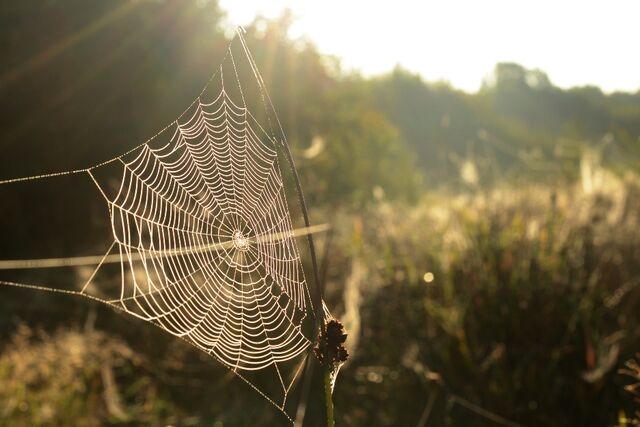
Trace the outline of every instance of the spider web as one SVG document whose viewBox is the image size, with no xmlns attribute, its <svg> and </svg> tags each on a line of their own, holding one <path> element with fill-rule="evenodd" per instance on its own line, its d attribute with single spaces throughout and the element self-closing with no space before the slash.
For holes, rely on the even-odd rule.
<svg viewBox="0 0 640 427">
<path fill-rule="evenodd" d="M 82 173 L 89 176 L 107 202 L 113 240 L 104 256 L 24 261 L 0 261 L 0 268 L 45 267 L 98 264 L 81 290 L 68 290 L 4 281 L 0 284 L 81 295 L 105 303 L 158 326 L 167 332 L 183 339 L 220 361 L 289 417 L 286 408 L 288 394 L 302 370 L 318 320 L 309 291 L 296 236 L 314 232 L 313 226 L 295 230 L 280 163 L 283 150 L 289 150 L 257 68 L 239 30 L 219 68 L 197 99 L 172 123 L 149 140 L 121 156 L 86 169 L 0 182 L 4 183 Z M 120 285 L 114 294 L 100 287 L 99 271 L 109 264 L 120 264 Z M 110 172 L 120 169 L 120 178 L 115 180 Z"/>
</svg>

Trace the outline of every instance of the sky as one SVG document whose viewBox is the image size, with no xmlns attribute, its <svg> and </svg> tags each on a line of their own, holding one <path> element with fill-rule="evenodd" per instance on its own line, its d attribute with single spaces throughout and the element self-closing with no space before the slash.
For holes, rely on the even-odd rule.
<svg viewBox="0 0 640 427">
<path fill-rule="evenodd" d="M 640 0 L 550 0 L 528 1 L 498 0 L 449 0 L 445 1 L 417 0 L 369 1 L 357 0 L 218 0 L 222 9 L 227 11 L 229 23 L 233 25 L 247 25 L 258 13 L 268 17 L 278 17 L 285 8 L 291 9 L 296 20 L 290 32 L 291 37 L 306 36 L 316 44 L 320 52 L 340 57 L 344 68 L 358 70 L 368 76 L 390 71 L 396 64 L 419 73 L 428 81 L 444 80 L 463 90 L 476 91 L 497 62 L 516 62 L 528 68 L 537 68 L 546 72 L 554 84 L 561 87 L 592 85 L 600 86 L 605 92 L 640 90 Z"/>
</svg>

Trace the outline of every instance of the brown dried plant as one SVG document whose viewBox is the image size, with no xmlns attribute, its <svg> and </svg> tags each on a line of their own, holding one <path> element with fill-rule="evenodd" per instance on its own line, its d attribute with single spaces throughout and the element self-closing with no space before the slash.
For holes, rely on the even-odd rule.
<svg viewBox="0 0 640 427">
<path fill-rule="evenodd" d="M 640 363 L 638 362 L 640 359 L 640 352 L 635 358 L 631 359 L 625 363 L 625 367 L 619 371 L 621 374 L 632 378 L 635 382 L 626 386 L 625 385 L 625 390 L 632 394 L 634 397 L 636 402 L 640 404 Z M 631 425 L 640 425 L 640 407 L 635 412 L 633 418 L 626 421 Z"/>
</svg>

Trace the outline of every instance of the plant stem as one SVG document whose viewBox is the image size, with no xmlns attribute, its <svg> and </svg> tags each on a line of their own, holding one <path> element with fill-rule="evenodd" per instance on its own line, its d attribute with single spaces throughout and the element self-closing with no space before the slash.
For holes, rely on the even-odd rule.
<svg viewBox="0 0 640 427">
<path fill-rule="evenodd" d="M 326 409 L 327 427 L 335 427 L 334 412 L 334 407 L 332 398 L 331 381 L 331 368 L 328 366 L 324 368 L 324 383 L 325 397 Z"/>
</svg>

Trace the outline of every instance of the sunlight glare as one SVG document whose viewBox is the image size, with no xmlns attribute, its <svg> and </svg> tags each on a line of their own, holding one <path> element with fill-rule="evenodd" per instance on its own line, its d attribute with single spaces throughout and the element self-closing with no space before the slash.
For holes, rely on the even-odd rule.
<svg viewBox="0 0 640 427">
<path fill-rule="evenodd" d="M 540 1 L 525 7 L 520 3 L 495 0 L 476 2 L 462 0 L 425 2 L 398 0 L 394 2 L 336 1 L 313 2 L 308 0 L 277 0 L 266 3 L 256 0 L 238 2 L 220 0 L 221 7 L 228 12 L 231 25 L 247 25 L 258 14 L 271 18 L 278 16 L 288 7 L 296 20 L 290 31 L 292 38 L 305 35 L 315 42 L 321 52 L 341 57 L 347 69 L 355 68 L 368 75 L 390 71 L 397 63 L 431 81 L 444 80 L 466 91 L 475 91 L 497 62 L 516 62 L 528 68 L 538 68 L 548 73 L 553 83 L 561 87 L 591 84 L 601 86 L 605 91 L 622 90 L 634 91 L 640 89 L 640 60 L 628 53 L 637 50 L 636 18 L 640 13 L 640 3 L 621 0 L 614 0 L 606 5 L 572 0 L 564 2 Z"/>
</svg>

